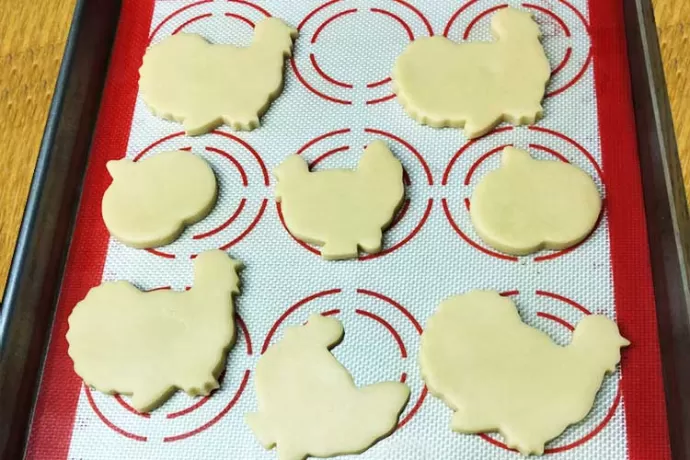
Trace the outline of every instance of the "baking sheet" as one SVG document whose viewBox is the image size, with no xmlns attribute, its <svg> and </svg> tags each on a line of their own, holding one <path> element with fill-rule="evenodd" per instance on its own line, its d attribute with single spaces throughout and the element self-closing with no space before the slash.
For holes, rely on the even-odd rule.
<svg viewBox="0 0 690 460">
<path fill-rule="evenodd" d="M 508 258 L 486 249 L 471 228 L 466 200 L 482 175 L 498 165 L 500 148 L 509 143 L 529 150 L 536 158 L 566 160 L 589 172 L 606 198 L 588 2 L 559 0 L 509 3 L 534 12 L 544 34 L 543 41 L 554 73 L 545 102 L 545 119 L 532 128 L 503 126 L 484 138 L 469 143 L 458 130 L 423 128 L 407 117 L 392 96 L 386 76 L 394 60 L 410 39 L 442 33 L 455 40 L 488 40 L 490 15 L 505 4 L 491 0 L 457 2 L 351 1 L 310 2 L 180 1 L 159 0 L 151 6 L 133 7 L 122 17 L 147 23 L 146 31 L 123 38 L 137 51 L 178 31 L 199 33 L 215 43 L 250 44 L 253 25 L 269 13 L 301 29 L 293 60 L 287 65 L 285 91 L 262 119 L 262 129 L 239 134 L 222 127 L 209 135 L 186 138 L 176 124 L 154 118 L 137 96 L 133 109 L 124 102 L 109 105 L 110 118 L 130 118 L 122 150 L 108 148 L 105 157 L 139 159 L 167 150 L 187 148 L 209 160 L 221 185 L 218 205 L 207 219 L 189 228 L 177 242 L 155 251 L 132 250 L 114 241 L 90 241 L 101 248 L 102 280 L 126 279 L 143 289 L 166 287 L 182 289 L 192 283 L 192 255 L 219 246 L 244 263 L 242 295 L 237 299 L 239 340 L 229 357 L 222 387 L 209 399 L 195 399 L 179 393 L 148 417 L 132 412 L 125 399 L 106 396 L 79 386 L 76 407 L 59 409 L 73 414 L 66 446 L 68 458 L 274 458 L 276 453 L 263 451 L 243 421 L 243 414 L 256 409 L 252 371 L 262 351 L 279 337 L 286 326 L 303 322 L 313 311 L 336 315 L 344 322 L 346 337 L 333 353 L 350 370 L 359 386 L 387 379 L 404 379 L 413 392 L 396 433 L 363 454 L 361 458 L 512 458 L 518 454 L 503 449 L 499 435 L 469 436 L 449 432 L 450 409 L 426 394 L 415 359 L 421 328 L 442 298 L 476 288 L 495 289 L 514 297 L 524 320 L 550 334 L 559 344 L 567 343 L 572 325 L 589 312 L 616 317 L 608 214 L 605 210 L 595 232 L 577 249 L 563 253 L 545 252 L 525 258 Z M 408 173 L 407 200 L 396 226 L 386 233 L 383 254 L 346 262 L 326 262 L 287 234 L 273 198 L 270 170 L 295 151 L 317 165 L 313 168 L 354 167 L 365 144 L 376 138 L 385 139 Z M 631 459 L 625 401 L 618 372 L 607 378 L 590 415 L 547 446 L 559 458 Z M 132 86 L 133 69 L 141 61 L 132 57 L 126 68 L 111 68 L 111 85 Z M 95 170 L 95 159 L 88 173 L 99 184 L 81 206 L 100 200 L 98 190 L 109 181 L 104 171 Z M 79 231 L 103 235 L 102 221 L 81 219 Z M 66 316 L 59 309 L 51 346 L 65 339 L 58 333 Z M 47 420 L 39 404 L 34 430 Z M 52 379 L 44 377 L 43 395 Z M 69 391 L 55 383 L 52 390 Z M 58 307 L 70 311 L 74 303 Z"/>
</svg>

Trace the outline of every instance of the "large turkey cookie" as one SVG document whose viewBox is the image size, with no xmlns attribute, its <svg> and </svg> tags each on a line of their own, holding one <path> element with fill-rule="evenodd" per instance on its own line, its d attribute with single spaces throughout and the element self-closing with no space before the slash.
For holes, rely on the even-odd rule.
<svg viewBox="0 0 690 460">
<path fill-rule="evenodd" d="M 283 85 L 284 58 L 291 55 L 293 40 L 297 35 L 297 31 L 275 18 L 267 18 L 256 24 L 253 41 L 250 46 L 242 48 L 224 44 L 212 45 L 199 35 L 182 33 L 170 36 L 147 50 L 141 67 L 139 84 L 142 98 L 154 114 L 165 119 L 181 122 L 188 135 L 201 135 L 224 123 L 238 130 L 251 130 L 259 126 L 259 118 L 279 94 Z"/>
<path fill-rule="evenodd" d="M 177 387 L 192 395 L 206 395 L 219 386 L 217 379 L 224 366 L 225 358 L 235 339 L 233 295 L 238 293 L 239 279 L 237 274 L 240 264 L 221 251 L 214 250 L 200 254 L 194 261 L 195 278 L 193 287 L 184 293 L 165 290 L 142 292 L 126 281 L 108 282 L 91 289 L 85 298 L 76 305 L 69 318 L 68 352 L 73 361 L 76 373 L 89 385 L 104 393 L 131 395 L 131 405 L 141 413 L 153 410 L 168 399 Z"/>
<path fill-rule="evenodd" d="M 595 183 L 589 175 L 573 165 L 559 161 L 542 161 L 532 159 L 528 152 L 507 146 L 503 151 L 501 167 L 487 174 L 477 185 L 472 195 L 470 211 L 471 220 L 477 232 L 484 241 L 497 250 L 514 255 L 524 255 L 543 249 L 565 249 L 580 242 L 589 235 L 595 226 L 601 211 L 602 202 Z"/>
<path fill-rule="evenodd" d="M 357 388 L 351 375 L 328 351 L 343 338 L 343 326 L 337 319 L 314 314 L 310 317 L 306 325 L 287 328 L 283 339 L 268 348 L 258 361 L 256 371 L 256 390 L 258 398 L 258 412 L 248 414 L 245 419 L 266 450 L 276 446 L 279 460 L 302 460 L 308 456 L 327 457 L 344 454 L 360 453 L 393 431 L 410 394 L 409 388 L 400 382 L 384 382 Z"/>
<path fill-rule="evenodd" d="M 532 124 L 543 115 L 541 103 L 550 74 L 550 66 L 541 44 L 539 27 L 529 13 L 512 8 L 503 8 L 492 17 L 491 28 L 496 41 L 492 43 L 471 43 L 457 44 L 442 36 L 418 39 L 409 44 L 395 62 L 392 76 L 394 89 L 399 100 L 409 114 L 420 123 L 436 127 L 450 127 L 463 128 L 467 137 L 474 138 L 485 134 L 502 121 L 507 121 L 516 124 Z"/>
<path fill-rule="evenodd" d="M 102 200 L 102 214 L 105 224 L 112 236 L 129 246 L 137 248 L 150 248 L 172 243 L 186 227 L 206 217 L 215 204 L 217 191 L 216 179 L 211 168 L 202 158 L 184 151 L 172 151 L 158 154 L 140 162 L 133 162 L 127 159 L 107 162 L 107 168 L 113 179 Z"/>
<path fill-rule="evenodd" d="M 368 253 L 380 252 L 382 244 L 382 232 L 391 222 L 404 197 L 403 168 L 383 141 L 377 140 L 367 146 L 356 170 L 336 169 L 310 173 L 308 165 L 301 156 L 291 155 L 273 172 L 278 181 L 275 191 L 276 199 L 280 203 L 286 227 L 295 238 L 314 244 L 322 245 L 321 254 L 324 259 L 344 259 L 358 257 L 358 247 Z"/>
<path fill-rule="evenodd" d="M 566 347 L 558 346 L 545 334 L 523 323 L 513 302 L 495 292 L 473 291 L 467 294 L 445 299 L 428 321 L 421 338 L 419 359 L 422 375 L 430 392 L 441 399 L 455 412 L 450 427 L 457 432 L 470 433 L 500 431 L 508 446 L 526 454 L 542 454 L 546 442 L 558 436 L 570 425 L 582 420 L 590 411 L 605 374 L 613 372 L 620 359 L 620 348 L 630 343 L 620 335 L 616 323 L 603 316 L 593 315 L 583 318 L 574 330 L 571 343 Z"/>
</svg>

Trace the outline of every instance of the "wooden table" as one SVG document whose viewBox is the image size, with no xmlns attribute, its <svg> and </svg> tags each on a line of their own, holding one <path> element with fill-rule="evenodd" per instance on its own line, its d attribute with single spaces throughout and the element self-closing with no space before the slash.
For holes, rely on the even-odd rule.
<svg viewBox="0 0 690 460">
<path fill-rule="evenodd" d="M 54 86 L 70 22 L 75 0 L 5 0 L 0 3 L 0 137 L 3 141 L 3 147 L 0 151 L 0 163 L 3 167 L 0 181 L 0 293 L 4 291 L 5 281 L 11 259 Z M 687 70 L 690 65 L 690 2 L 686 0 L 653 0 L 665 66 L 668 89 L 671 100 L 686 186 L 690 191 L 690 112 L 688 76 Z"/>
</svg>

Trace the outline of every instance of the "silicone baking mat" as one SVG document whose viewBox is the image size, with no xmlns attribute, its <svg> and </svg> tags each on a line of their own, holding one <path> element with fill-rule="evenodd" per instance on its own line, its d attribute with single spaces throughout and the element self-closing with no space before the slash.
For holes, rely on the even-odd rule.
<svg viewBox="0 0 690 460">
<path fill-rule="evenodd" d="M 546 455 L 561 459 L 669 459 L 665 411 L 643 207 L 620 0 L 441 1 L 369 0 L 298 1 L 262 0 L 139 1 L 125 0 L 112 58 L 29 441 L 29 459 L 271 459 L 277 454 L 262 449 L 242 419 L 245 413 L 256 409 L 253 371 L 260 354 L 283 333 L 285 326 L 303 323 L 311 312 L 334 315 L 342 320 L 347 334 L 333 354 L 351 371 L 358 386 L 389 379 L 407 382 L 412 396 L 394 433 L 360 456 L 364 459 L 510 459 L 519 455 L 506 449 L 499 435 L 460 435 L 449 430 L 450 410 L 426 392 L 416 361 L 419 338 L 428 317 L 443 298 L 473 289 L 496 289 L 514 298 L 525 321 L 565 344 L 582 315 L 600 313 L 616 319 L 633 345 L 625 350 L 621 369 L 606 379 L 589 416 L 549 444 Z M 221 388 L 207 398 L 191 398 L 179 392 L 151 415 L 137 414 L 124 398 L 108 396 L 87 389 L 73 371 L 65 339 L 68 314 L 89 289 L 105 280 L 126 279 L 142 289 L 183 289 L 191 284 L 193 255 L 210 248 L 222 248 L 244 263 L 242 294 L 237 299 L 238 341 L 229 356 Z M 545 101 L 545 118 L 533 127 L 502 126 L 480 140 L 468 141 L 459 130 L 423 128 L 407 117 L 391 93 L 389 73 L 395 58 L 412 39 L 442 34 L 455 41 L 490 40 L 489 25 L 492 13 L 509 5 L 531 11 L 540 24 L 553 75 Z M 199 33 L 215 43 L 250 44 L 254 25 L 266 16 L 277 16 L 300 30 L 293 57 L 286 65 L 285 89 L 254 132 L 234 132 L 224 127 L 201 137 L 187 138 L 176 124 L 154 118 L 137 95 L 138 69 L 147 46 L 178 32 Z M 300 153 L 317 169 L 355 166 L 364 146 L 376 137 L 385 140 L 405 167 L 406 198 L 380 254 L 342 262 L 323 262 L 316 248 L 296 242 L 285 229 L 273 196 L 271 171 L 289 154 Z M 497 167 L 504 145 L 525 147 L 538 158 L 572 162 L 592 175 L 605 199 L 605 208 L 593 234 L 575 249 L 516 258 L 492 252 L 476 237 L 468 216 L 472 189 L 486 172 Z M 154 251 L 133 250 L 110 239 L 100 217 L 100 199 L 110 180 L 104 163 L 123 157 L 139 160 L 172 149 L 189 149 L 211 163 L 221 187 L 217 206 L 209 217 L 188 229 L 177 242 Z"/>
</svg>

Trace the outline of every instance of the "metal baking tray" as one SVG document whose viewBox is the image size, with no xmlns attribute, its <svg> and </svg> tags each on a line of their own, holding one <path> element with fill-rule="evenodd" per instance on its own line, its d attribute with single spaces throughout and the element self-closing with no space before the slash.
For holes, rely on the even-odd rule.
<svg viewBox="0 0 690 460">
<path fill-rule="evenodd" d="M 72 237 L 87 164 L 121 7 L 119 0 L 80 0 L 77 4 L 62 63 L 0 312 L 0 456 L 11 460 L 26 455 L 27 436 L 35 404 L 66 259 Z M 650 427 L 668 422 L 672 457 L 677 460 L 690 459 L 690 335 L 688 276 L 688 211 L 650 0 L 592 0 L 613 15 L 623 13 L 625 30 L 611 30 L 603 26 L 593 27 L 592 33 L 618 33 L 627 36 L 627 61 L 619 57 L 626 54 L 622 40 L 612 44 L 605 50 L 628 64 L 633 112 L 630 119 L 601 121 L 620 125 L 620 130 L 635 129 L 641 176 L 649 254 L 626 254 L 631 257 L 650 261 L 666 402 L 666 420 L 659 420 L 642 408 L 637 413 Z M 622 87 L 625 96 L 629 82 L 617 81 Z M 636 146 L 620 145 L 622 149 Z"/>
</svg>

